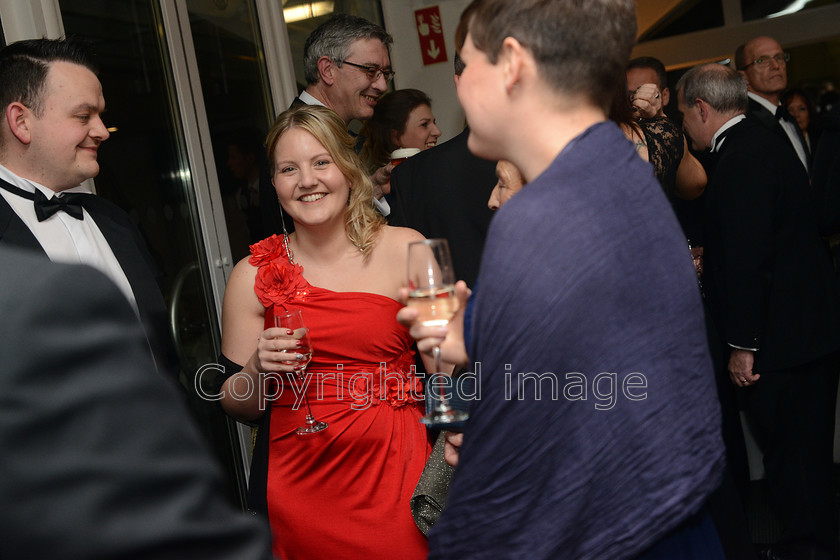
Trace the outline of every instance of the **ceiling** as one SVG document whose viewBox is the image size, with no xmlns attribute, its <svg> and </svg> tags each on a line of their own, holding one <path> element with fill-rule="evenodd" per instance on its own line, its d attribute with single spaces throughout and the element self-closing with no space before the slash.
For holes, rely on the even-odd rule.
<svg viewBox="0 0 840 560">
<path fill-rule="evenodd" d="M 660 21 L 666 18 L 672 12 L 678 9 L 687 0 L 637 0 L 636 5 L 638 31 L 637 35 L 641 36 Z"/>
</svg>

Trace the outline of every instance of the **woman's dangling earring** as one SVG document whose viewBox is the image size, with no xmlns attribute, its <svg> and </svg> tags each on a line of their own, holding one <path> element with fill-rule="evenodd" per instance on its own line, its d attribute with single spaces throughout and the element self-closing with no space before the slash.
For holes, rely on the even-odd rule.
<svg viewBox="0 0 840 560">
<path fill-rule="evenodd" d="M 280 207 L 281 223 L 283 233 L 283 243 L 290 263 L 294 265 L 293 253 L 289 245 L 289 234 L 285 225 L 284 212 L 281 205 Z"/>
</svg>

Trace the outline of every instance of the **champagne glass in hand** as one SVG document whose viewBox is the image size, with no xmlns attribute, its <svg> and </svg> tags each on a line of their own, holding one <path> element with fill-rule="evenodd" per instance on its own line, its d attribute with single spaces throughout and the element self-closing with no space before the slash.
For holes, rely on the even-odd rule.
<svg viewBox="0 0 840 560">
<path fill-rule="evenodd" d="M 295 366 L 298 379 L 305 380 L 305 369 L 312 357 L 312 348 L 307 329 L 303 321 L 301 310 L 294 310 L 283 314 L 275 315 L 275 326 L 294 331 L 293 337 L 300 340 L 301 344 L 297 349 L 297 354 L 304 358 L 290 361 L 286 364 Z M 302 391 L 306 410 L 306 424 L 295 431 L 299 435 L 305 435 L 320 432 L 328 427 L 327 423 L 316 420 L 312 414 L 306 391 Z M 302 387 L 306 387 L 306 383 L 302 383 Z"/>
<path fill-rule="evenodd" d="M 423 241 L 410 243 L 408 253 L 408 277 L 409 291 L 408 306 L 419 310 L 418 321 L 427 326 L 445 326 L 458 310 L 459 303 L 455 295 L 455 277 L 447 239 L 429 239 Z M 444 389 L 441 387 L 441 392 L 432 411 L 420 420 L 427 425 L 450 424 L 466 420 L 468 416 L 466 412 L 455 410 L 450 405 Z M 441 358 L 439 345 L 433 348 L 435 367 L 434 374 L 441 374 Z"/>
</svg>

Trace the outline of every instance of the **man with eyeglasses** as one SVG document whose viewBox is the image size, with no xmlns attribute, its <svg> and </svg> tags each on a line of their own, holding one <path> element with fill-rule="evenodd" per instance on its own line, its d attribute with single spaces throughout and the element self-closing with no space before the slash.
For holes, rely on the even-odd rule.
<svg viewBox="0 0 840 560">
<path fill-rule="evenodd" d="M 800 129 L 780 103 L 780 97 L 787 87 L 787 63 L 791 56 L 783 51 L 779 43 L 770 37 L 763 36 L 754 38 L 737 48 L 735 54 L 736 68 L 748 86 L 749 106 L 748 113 L 756 117 L 768 128 L 772 130 L 790 143 L 806 170 L 810 170 L 810 155 Z"/>
<path fill-rule="evenodd" d="M 308 85 L 293 104 L 323 105 L 332 109 L 348 124 L 354 119 L 367 120 L 372 116 L 379 97 L 387 91 L 387 87 L 394 74 L 390 65 L 389 47 L 394 40 L 383 28 L 362 18 L 348 14 L 336 14 L 313 31 L 307 39 L 304 48 L 304 75 Z"/>
<path fill-rule="evenodd" d="M 291 107 L 302 105 L 322 105 L 335 111 L 348 125 L 354 120 L 366 120 L 372 117 L 378 98 L 385 93 L 394 75 L 390 62 L 389 49 L 394 40 L 382 27 L 358 16 L 347 14 L 335 14 L 313 31 L 306 40 L 304 47 L 304 75 L 308 85 L 292 103 Z M 266 188 L 262 196 L 264 211 L 263 218 L 268 224 L 266 231 L 280 233 L 281 211 L 273 188 Z M 391 164 L 378 169 L 371 177 L 375 191 L 374 205 L 386 218 L 390 213 L 390 207 L 384 196 L 383 186 L 390 183 Z M 292 220 L 286 220 L 288 227 Z"/>
</svg>

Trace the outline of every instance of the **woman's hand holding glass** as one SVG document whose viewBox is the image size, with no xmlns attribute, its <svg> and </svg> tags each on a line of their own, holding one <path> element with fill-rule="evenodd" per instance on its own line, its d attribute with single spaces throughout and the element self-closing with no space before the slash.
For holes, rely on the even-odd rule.
<svg viewBox="0 0 840 560">
<path fill-rule="evenodd" d="M 292 329 L 274 327 L 261 331 L 256 342 L 256 349 L 247 361 L 242 371 L 234 374 L 223 383 L 222 390 L 226 397 L 222 404 L 229 414 L 242 421 L 253 421 L 262 416 L 266 406 L 266 395 L 273 394 L 270 385 L 272 376 L 262 374 L 283 374 L 296 372 L 308 362 L 302 359 L 304 354 L 299 352 L 300 344 Z M 252 390 L 257 386 L 259 390 Z"/>
<path fill-rule="evenodd" d="M 264 373 L 272 372 L 279 373 L 289 373 L 298 371 L 308 363 L 309 357 L 300 351 L 302 343 L 299 337 L 292 329 L 273 327 L 262 331 L 258 340 L 257 349 L 253 357 L 253 365 L 257 372 Z"/>
<path fill-rule="evenodd" d="M 298 310 L 294 310 L 274 316 L 275 324 L 281 331 L 285 330 L 286 334 L 295 340 L 295 350 L 282 350 L 278 352 L 281 356 L 281 360 L 285 359 L 282 365 L 289 366 L 302 383 L 301 387 L 305 406 L 305 424 L 296 430 L 297 435 L 308 435 L 317 433 L 327 428 L 328 424 L 315 419 L 312 412 L 306 389 L 310 383 L 303 381 L 306 375 L 305 368 L 311 360 L 313 351 L 307 328 L 304 323 L 302 312 Z"/>
</svg>

